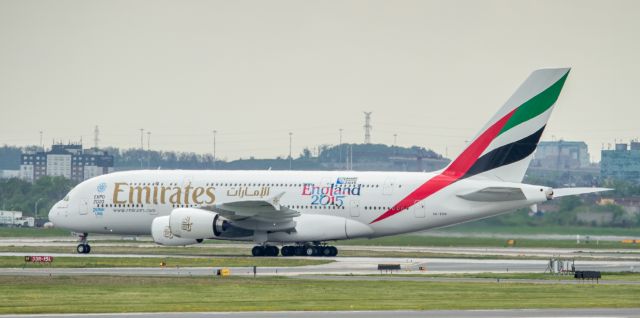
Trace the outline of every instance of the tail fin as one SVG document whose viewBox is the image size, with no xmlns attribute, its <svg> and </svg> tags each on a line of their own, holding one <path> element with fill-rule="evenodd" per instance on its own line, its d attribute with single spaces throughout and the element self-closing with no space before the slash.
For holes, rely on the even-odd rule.
<svg viewBox="0 0 640 318">
<path fill-rule="evenodd" d="M 557 99 L 571 68 L 560 68 L 558 69 L 543 69 L 534 71 L 483 128 L 464 151 L 446 167 L 443 173 L 457 179 L 476 176 L 513 182 L 521 182 L 523 178 Z"/>
</svg>

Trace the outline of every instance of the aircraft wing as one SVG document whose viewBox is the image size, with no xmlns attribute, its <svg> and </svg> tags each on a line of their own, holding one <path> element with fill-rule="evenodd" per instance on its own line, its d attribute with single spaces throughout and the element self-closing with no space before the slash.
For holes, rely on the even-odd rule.
<svg viewBox="0 0 640 318">
<path fill-rule="evenodd" d="M 299 212 L 280 205 L 280 199 L 284 193 L 284 192 L 266 200 L 245 200 L 235 201 L 201 207 L 202 209 L 214 212 L 230 220 L 241 220 L 254 219 L 257 221 L 282 221 L 289 220 L 300 215 Z"/>
<path fill-rule="evenodd" d="M 459 194 L 456 196 L 470 201 L 489 202 L 514 201 L 519 200 L 526 200 L 526 197 L 523 192 L 521 188 L 513 187 L 488 187 L 480 190 L 467 193 L 463 194 Z"/>
</svg>

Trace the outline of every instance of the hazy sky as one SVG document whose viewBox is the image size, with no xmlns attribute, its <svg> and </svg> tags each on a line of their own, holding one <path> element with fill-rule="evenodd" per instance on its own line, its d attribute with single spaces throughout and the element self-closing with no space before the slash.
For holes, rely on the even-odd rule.
<svg viewBox="0 0 640 318">
<path fill-rule="evenodd" d="M 391 144 L 396 133 L 399 146 L 420 145 L 453 157 L 535 68 L 569 66 L 573 69 L 542 139 L 586 140 L 593 159 L 599 160 L 601 145 L 640 136 L 640 1 L 182 1 L 0 1 L 0 144 L 18 145 L 39 144 L 39 131 L 43 129 L 46 146 L 54 139 L 78 141 L 82 137 L 85 144 L 92 145 L 94 125 L 99 125 L 101 146 L 140 147 L 140 127 L 151 132 L 151 148 L 199 152 L 212 152 L 212 130 L 217 129 L 217 155 L 222 158 L 287 156 L 290 130 L 293 134 L 293 153 L 322 144 L 338 144 L 340 127 L 344 129 L 343 142 L 363 142 L 363 111 L 372 111 L 372 142 Z"/>
</svg>

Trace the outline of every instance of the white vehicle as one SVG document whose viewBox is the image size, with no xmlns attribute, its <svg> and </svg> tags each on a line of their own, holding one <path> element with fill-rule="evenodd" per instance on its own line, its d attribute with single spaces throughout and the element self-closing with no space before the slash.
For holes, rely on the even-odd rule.
<svg viewBox="0 0 640 318">
<path fill-rule="evenodd" d="M 338 250 L 325 242 L 358 238 L 373 238 L 436 228 L 489 217 L 563 196 L 608 190 L 601 188 L 580 188 L 554 189 L 544 186 L 521 183 L 557 99 L 570 70 L 569 68 L 537 70 L 531 74 L 515 93 L 482 129 L 462 153 L 444 169 L 429 173 L 332 171 L 221 171 L 147 170 L 119 172 L 96 177 L 81 183 L 51 209 L 49 218 L 55 226 L 81 233 L 82 241 L 77 247 L 78 253 L 90 253 L 87 233 L 101 233 L 131 235 L 151 235 L 156 243 L 170 246 L 196 244 L 208 239 L 251 241 L 256 244 L 252 251 L 253 256 L 300 255 L 335 256 Z M 275 244 L 284 245 L 280 250 Z"/>
</svg>

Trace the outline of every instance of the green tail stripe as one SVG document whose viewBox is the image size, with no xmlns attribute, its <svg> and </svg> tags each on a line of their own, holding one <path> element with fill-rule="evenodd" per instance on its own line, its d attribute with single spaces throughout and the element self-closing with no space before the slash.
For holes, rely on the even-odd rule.
<svg viewBox="0 0 640 318">
<path fill-rule="evenodd" d="M 550 108 L 556 101 L 568 75 L 568 71 L 562 78 L 542 92 L 532 98 L 521 105 L 515 112 L 499 133 L 499 135 L 518 125 L 535 117 L 541 114 Z"/>
</svg>

